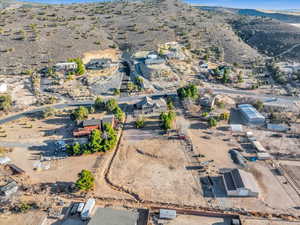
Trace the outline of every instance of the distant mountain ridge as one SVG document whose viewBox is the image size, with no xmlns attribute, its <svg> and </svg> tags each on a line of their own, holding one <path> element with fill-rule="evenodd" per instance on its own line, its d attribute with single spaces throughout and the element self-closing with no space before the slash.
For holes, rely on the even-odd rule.
<svg viewBox="0 0 300 225">
<path fill-rule="evenodd" d="M 267 11 L 255 9 L 244 9 L 228 8 L 224 7 L 204 6 L 194 6 L 203 10 L 212 11 L 217 11 L 227 13 L 232 13 L 241 15 L 254 16 L 266 17 L 269 18 L 276 19 L 282 22 L 289 23 L 300 23 L 300 14 L 299 15 L 291 14 L 291 12 L 300 12 L 300 10 L 293 9 L 287 10 L 277 11 L 265 10 Z"/>
</svg>

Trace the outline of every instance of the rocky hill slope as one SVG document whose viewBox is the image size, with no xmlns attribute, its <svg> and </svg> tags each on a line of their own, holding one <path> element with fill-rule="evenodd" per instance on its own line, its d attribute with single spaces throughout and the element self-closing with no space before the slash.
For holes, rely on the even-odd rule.
<svg viewBox="0 0 300 225">
<path fill-rule="evenodd" d="M 0 73 L 20 73 L 36 67 L 40 68 L 46 65 L 72 57 L 77 57 L 86 51 L 116 47 L 124 48 L 126 45 L 135 50 L 145 50 L 156 49 L 157 45 L 170 41 L 178 41 L 201 57 L 206 54 L 229 62 L 246 63 L 260 57 L 259 53 L 241 40 L 226 20 L 223 15 L 216 15 L 194 8 L 177 0 L 153 0 L 155 1 L 132 2 L 119 2 L 63 5 L 39 5 L 25 6 L 13 9 L 2 10 L 0 16 Z"/>
</svg>

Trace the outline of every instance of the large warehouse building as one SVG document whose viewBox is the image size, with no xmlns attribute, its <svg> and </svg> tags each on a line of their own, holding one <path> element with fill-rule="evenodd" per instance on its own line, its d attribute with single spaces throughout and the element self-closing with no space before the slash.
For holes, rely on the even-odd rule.
<svg viewBox="0 0 300 225">
<path fill-rule="evenodd" d="M 139 216 L 138 212 L 125 210 L 121 210 L 109 208 L 98 208 L 92 218 L 88 223 L 88 225 L 120 225 L 118 224 L 127 225 L 137 225 L 138 218 Z"/>
<path fill-rule="evenodd" d="M 224 182 L 227 195 L 233 197 L 258 197 L 259 193 L 259 189 L 255 179 L 253 175 L 252 174 L 239 169 L 232 169 L 232 170 L 223 174 L 223 180 Z"/>
<path fill-rule="evenodd" d="M 264 125 L 265 121 L 265 117 L 255 109 L 252 105 L 248 104 L 242 104 L 238 106 L 239 111 L 240 111 L 245 124 L 250 125 Z"/>
</svg>

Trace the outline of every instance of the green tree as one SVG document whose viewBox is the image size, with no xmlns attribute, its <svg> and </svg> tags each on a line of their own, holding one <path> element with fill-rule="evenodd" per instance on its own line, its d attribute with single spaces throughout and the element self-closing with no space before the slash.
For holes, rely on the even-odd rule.
<svg viewBox="0 0 300 225">
<path fill-rule="evenodd" d="M 243 75 L 242 71 L 240 71 L 237 77 L 238 79 L 238 83 L 243 83 L 244 79 L 243 81 Z"/>
<path fill-rule="evenodd" d="M 78 179 L 75 184 L 77 188 L 81 189 L 79 190 L 87 191 L 91 190 L 94 186 L 95 179 L 94 176 L 91 171 L 87 170 L 82 170 L 78 175 Z"/>
<path fill-rule="evenodd" d="M 230 116 L 231 115 L 227 112 L 223 112 L 225 113 L 221 113 L 219 117 L 220 120 L 223 120 L 228 121 Z"/>
<path fill-rule="evenodd" d="M 208 119 L 208 125 L 209 127 L 213 127 L 217 126 L 217 120 L 215 118 L 211 117 Z"/>
<path fill-rule="evenodd" d="M 89 143 L 90 149 L 92 153 L 101 151 L 101 145 L 102 139 L 100 130 L 96 129 L 94 130 L 93 130 L 90 137 L 90 141 Z"/>
<path fill-rule="evenodd" d="M 83 120 L 88 118 L 89 112 L 88 108 L 84 107 L 85 106 L 80 106 L 80 107 L 74 110 L 72 114 L 72 117 L 76 120 Z"/>
<path fill-rule="evenodd" d="M 9 111 L 11 109 L 12 105 L 12 99 L 10 95 L 3 95 L 1 96 L 0 97 L 0 110 L 7 111 Z"/>
<path fill-rule="evenodd" d="M 258 111 L 262 111 L 264 106 L 263 102 L 259 100 L 257 100 L 253 105 Z"/>
<path fill-rule="evenodd" d="M 72 153 L 74 154 L 71 154 L 77 156 L 82 154 L 81 150 L 81 146 L 77 141 L 72 147 Z"/>
<path fill-rule="evenodd" d="M 177 91 L 177 93 L 180 99 L 191 98 L 195 99 L 196 98 L 198 97 L 198 90 L 196 86 L 197 85 L 192 84 L 190 85 L 189 85 L 185 87 L 179 88 Z"/>
<path fill-rule="evenodd" d="M 162 126 L 164 130 L 168 130 L 172 128 L 172 123 L 175 119 L 176 115 L 176 113 L 172 111 L 168 111 L 170 112 L 164 112 L 160 114 L 160 118 L 162 123 Z"/>
<path fill-rule="evenodd" d="M 30 204 L 23 202 L 19 205 L 19 209 L 21 213 L 25 213 L 29 211 L 32 207 Z"/>
<path fill-rule="evenodd" d="M 95 99 L 94 106 L 97 110 L 101 110 L 104 109 L 105 105 L 105 103 L 102 97 L 99 96 Z"/>
<path fill-rule="evenodd" d="M 229 70 L 225 70 L 221 80 L 223 84 L 224 84 L 228 83 L 230 79 L 229 78 L 229 73 L 225 72 Z"/>
<path fill-rule="evenodd" d="M 175 108 L 173 103 L 172 99 L 168 97 L 167 100 L 167 104 L 168 110 L 173 110 Z"/>
<path fill-rule="evenodd" d="M 120 89 L 115 88 L 113 92 L 113 94 L 117 96 L 120 95 Z"/>
<path fill-rule="evenodd" d="M 123 121 L 123 120 L 125 116 L 125 114 L 119 106 L 118 106 L 113 110 L 115 111 L 113 111 L 115 116 L 118 121 Z"/>
<path fill-rule="evenodd" d="M 42 113 L 43 118 L 47 118 L 51 116 L 54 116 L 56 112 L 55 108 L 51 107 L 47 107 L 44 111 L 43 109 L 43 115 Z"/>
<path fill-rule="evenodd" d="M 118 103 L 117 103 L 116 99 L 110 99 L 106 102 L 105 106 L 107 111 L 112 112 L 118 107 Z"/>
<path fill-rule="evenodd" d="M 137 128 L 143 128 L 145 125 L 145 121 L 144 117 L 138 117 L 135 122 L 136 129 Z"/>
<path fill-rule="evenodd" d="M 103 132 L 101 144 L 101 150 L 105 152 L 110 150 L 116 146 L 117 142 L 117 134 L 116 132 L 110 124 L 104 124 L 103 127 Z"/>
<path fill-rule="evenodd" d="M 71 62 L 75 62 L 77 65 L 77 70 L 76 68 L 75 73 L 77 73 L 79 75 L 83 75 L 85 72 L 85 67 L 83 62 L 81 58 L 72 58 L 67 61 Z"/>
</svg>

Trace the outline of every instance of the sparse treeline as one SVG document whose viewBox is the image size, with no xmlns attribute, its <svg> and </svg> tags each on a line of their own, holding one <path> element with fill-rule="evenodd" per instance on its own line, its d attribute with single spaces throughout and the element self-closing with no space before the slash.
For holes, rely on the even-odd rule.
<svg viewBox="0 0 300 225">
<path fill-rule="evenodd" d="M 77 142 L 73 145 L 69 145 L 67 146 L 67 150 L 68 154 L 74 156 L 78 156 L 84 154 L 89 154 L 99 152 L 104 152 L 108 151 L 112 149 L 116 146 L 117 140 L 117 133 L 113 127 L 109 124 L 104 124 L 103 128 L 103 132 L 97 129 L 92 131 L 92 132 L 89 138 L 89 142 L 85 144 L 81 144 Z"/>
<path fill-rule="evenodd" d="M 173 121 L 174 121 L 176 117 L 176 113 L 174 111 L 170 111 L 168 112 L 164 112 L 160 114 L 160 118 L 162 123 L 162 127 L 164 130 L 168 130 L 172 129 L 173 125 L 172 127 Z"/>
<path fill-rule="evenodd" d="M 192 84 L 184 87 L 179 88 L 177 91 L 177 93 L 180 99 L 190 98 L 194 99 L 198 97 L 198 90 L 196 86 L 197 85 Z"/>
</svg>

